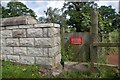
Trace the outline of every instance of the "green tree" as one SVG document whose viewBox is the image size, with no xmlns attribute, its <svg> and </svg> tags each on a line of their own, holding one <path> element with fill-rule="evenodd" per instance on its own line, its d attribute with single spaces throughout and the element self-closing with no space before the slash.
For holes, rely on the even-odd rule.
<svg viewBox="0 0 120 80">
<path fill-rule="evenodd" d="M 46 23 L 46 21 L 45 17 L 39 17 L 38 20 L 38 22 L 42 23 Z"/>
<path fill-rule="evenodd" d="M 58 14 L 59 10 L 57 8 L 53 9 L 51 8 L 53 7 L 49 7 L 46 12 L 45 10 L 44 12 L 46 15 L 46 21 L 49 22 L 57 23 L 58 22 L 59 12 Z"/>
<path fill-rule="evenodd" d="M 61 27 L 66 27 L 66 15 L 62 13 L 62 10 L 57 8 L 54 8 L 54 9 L 51 7 L 50 7 L 45 11 L 44 12 L 46 15 L 46 22 L 50 22 L 60 24 Z"/>
<path fill-rule="evenodd" d="M 110 38 L 108 37 L 110 37 L 109 33 L 114 32 L 112 31 L 117 30 L 117 27 L 118 29 L 120 25 L 119 20 L 120 22 L 120 17 L 118 13 L 115 12 L 115 9 L 112 8 L 112 6 L 100 6 L 102 7 L 98 8 L 99 14 L 99 29 L 100 37 L 100 41 L 106 42 L 110 42 Z M 109 47 L 105 47 L 105 52 L 104 53 L 108 54 L 109 53 L 110 49 Z M 108 53 L 106 53 L 107 51 Z"/>
<path fill-rule="evenodd" d="M 111 32 L 115 29 L 119 27 L 120 25 L 119 20 L 120 22 L 120 18 L 119 14 L 116 13 L 114 8 L 113 10 L 112 7 L 113 6 L 100 6 L 102 7 L 98 8 L 99 14 L 99 26 L 100 32 L 105 33 L 103 34 L 107 34 Z"/>
<path fill-rule="evenodd" d="M 1 9 L 0 13 L 0 17 L 4 17 L 2 18 L 7 17 L 8 17 L 8 13 L 6 9 L 5 10 L 5 6 L 4 8 L 0 3 L 0 11 Z"/>
<path fill-rule="evenodd" d="M 114 11 L 116 10 L 111 8 L 113 7 L 109 6 L 100 6 L 102 7 L 98 8 L 99 14 L 99 32 L 101 37 L 101 41 L 104 41 L 102 40 L 109 42 L 110 41 L 109 38 L 109 33 L 113 31 L 118 28 L 119 28 L 120 24 L 119 22 L 120 20 L 120 15 Z M 101 35 L 105 34 L 104 35 L 104 36 Z"/>
<path fill-rule="evenodd" d="M 77 32 L 80 32 L 89 31 L 91 25 L 90 14 L 91 10 L 96 9 L 99 13 L 99 32 L 108 34 L 108 33 L 112 32 L 112 31 L 120 26 L 120 22 L 119 24 L 120 18 L 120 14 L 118 14 L 114 11 L 116 10 L 111 8 L 113 7 L 109 6 L 101 6 L 99 9 L 97 5 L 98 4 L 96 4 L 93 2 L 66 2 L 68 3 L 64 3 L 64 8 L 63 6 L 64 12 L 65 14 L 71 17 L 67 20 L 67 25 L 74 27 L 75 27 Z"/>
<path fill-rule="evenodd" d="M 90 12 L 93 8 L 93 5 L 95 8 L 95 4 L 92 2 L 68 2 L 64 4 L 63 10 L 65 10 L 64 13 L 69 16 L 70 16 L 70 19 L 67 20 L 67 24 L 70 26 L 75 27 L 77 32 L 89 31 L 90 27 Z"/>
<path fill-rule="evenodd" d="M 3 14 L 2 12 L 3 17 L 2 15 L 3 18 L 8 17 L 12 17 L 19 16 L 28 15 L 34 17 L 36 19 L 37 16 L 36 16 L 35 12 L 31 9 L 27 8 L 27 6 L 20 2 L 16 1 L 10 1 L 7 5 L 7 7 L 3 8 L 2 9 Z"/>
</svg>

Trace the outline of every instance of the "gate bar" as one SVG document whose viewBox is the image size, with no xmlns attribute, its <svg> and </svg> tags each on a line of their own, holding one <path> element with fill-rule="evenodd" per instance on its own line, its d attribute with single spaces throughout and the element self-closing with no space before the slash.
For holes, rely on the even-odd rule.
<svg viewBox="0 0 120 80">
<path fill-rule="evenodd" d="M 94 41 L 93 46 L 102 47 L 120 47 L 120 42 L 107 43 L 101 42 L 95 42 Z"/>
</svg>

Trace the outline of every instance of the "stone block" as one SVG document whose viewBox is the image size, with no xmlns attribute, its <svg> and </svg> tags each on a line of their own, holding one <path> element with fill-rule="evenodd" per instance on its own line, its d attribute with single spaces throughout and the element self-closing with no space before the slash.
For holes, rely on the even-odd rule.
<svg viewBox="0 0 120 80">
<path fill-rule="evenodd" d="M 1 33 L 2 34 L 1 37 L 4 38 L 12 37 L 12 30 L 2 30 Z"/>
<path fill-rule="evenodd" d="M 11 47 L 1 47 L 1 52 L 3 55 L 6 54 L 13 54 L 13 48 Z"/>
<path fill-rule="evenodd" d="M 43 50 L 43 54 L 42 52 L 43 56 L 48 57 L 49 53 L 48 55 L 48 50 L 50 49 L 47 48 L 42 48 Z"/>
<path fill-rule="evenodd" d="M 32 25 L 19 25 L 19 28 L 27 28 L 25 29 L 29 28 L 32 28 L 34 26 Z"/>
<path fill-rule="evenodd" d="M 19 62 L 19 56 L 17 55 L 7 55 L 7 59 L 12 62 Z"/>
<path fill-rule="evenodd" d="M 59 45 L 60 45 L 60 37 L 55 37 L 53 38 L 35 38 L 35 47 L 53 47 Z"/>
<path fill-rule="evenodd" d="M 1 40 L 0 38 L 0 45 L 1 47 L 5 47 L 6 45 L 6 39 L 2 38 Z"/>
<path fill-rule="evenodd" d="M 33 37 L 31 38 L 35 37 L 33 38 L 37 37 L 35 38 L 42 37 L 42 29 L 40 28 L 29 28 L 31 29 L 27 29 L 27 37 L 31 37 L 29 38 Z"/>
<path fill-rule="evenodd" d="M 12 33 L 14 38 L 26 37 L 26 30 L 24 29 L 14 29 Z"/>
<path fill-rule="evenodd" d="M 24 46 L 25 47 L 34 46 L 34 38 L 20 38 L 20 46 L 23 47 Z"/>
<path fill-rule="evenodd" d="M 48 56 L 48 54 L 44 54 L 43 49 L 42 48 L 38 48 L 28 47 L 27 49 L 28 55 L 33 56 L 44 56 L 42 57 Z"/>
<path fill-rule="evenodd" d="M 56 45 L 56 46 L 61 44 L 61 38 L 59 37 L 54 37 L 54 45 Z"/>
<path fill-rule="evenodd" d="M 53 27 L 53 23 L 42 23 L 40 24 L 35 24 L 34 27 L 40 27 L 44 28 Z"/>
<path fill-rule="evenodd" d="M 53 37 L 60 36 L 60 29 L 58 28 L 48 28 L 48 37 Z"/>
<path fill-rule="evenodd" d="M 48 37 L 48 29 L 47 28 L 43 28 L 43 37 Z"/>
<path fill-rule="evenodd" d="M 35 47 L 50 47 L 54 46 L 54 39 L 52 38 L 35 38 Z"/>
<path fill-rule="evenodd" d="M 7 61 L 7 55 L 3 54 L 2 53 L 0 57 L 1 59 L 2 60 Z"/>
<path fill-rule="evenodd" d="M 49 48 L 49 57 L 52 57 L 60 53 L 60 48 L 62 47 L 58 46 L 54 46 L 56 47 Z"/>
<path fill-rule="evenodd" d="M 35 61 L 34 57 L 24 56 L 20 56 L 20 61 L 19 62 L 23 64 L 34 64 L 35 62 Z"/>
<path fill-rule="evenodd" d="M 53 26 L 57 28 L 60 28 L 60 25 L 59 24 L 55 24 L 54 22 Z"/>
<path fill-rule="evenodd" d="M 6 27 L 2 27 L 1 26 L 0 31 L 6 29 Z"/>
<path fill-rule="evenodd" d="M 79 62 L 64 62 L 64 71 L 81 71 L 85 72 L 85 71 L 89 72 L 90 71 L 90 67 L 89 69 L 87 66 L 84 66 L 86 65 Z"/>
<path fill-rule="evenodd" d="M 55 56 L 55 64 L 60 64 L 61 60 L 61 54 L 59 54 Z"/>
<path fill-rule="evenodd" d="M 19 27 L 17 26 L 7 26 L 6 29 L 17 29 Z"/>
<path fill-rule="evenodd" d="M 13 46 L 19 46 L 19 42 L 18 38 L 13 39 L 15 38 L 7 38 L 6 41 L 6 46 L 12 47 Z"/>
<path fill-rule="evenodd" d="M 36 24 L 37 22 L 33 17 L 29 16 L 21 16 L 17 17 L 3 18 L 2 21 L 1 26 L 8 26 L 21 25 L 32 24 Z"/>
<path fill-rule="evenodd" d="M 36 64 L 44 65 L 49 66 L 54 66 L 54 58 L 41 57 L 36 57 Z"/>
<path fill-rule="evenodd" d="M 14 47 L 14 54 L 16 55 L 20 55 L 18 54 L 23 55 L 27 55 L 27 51 L 26 47 Z"/>
</svg>

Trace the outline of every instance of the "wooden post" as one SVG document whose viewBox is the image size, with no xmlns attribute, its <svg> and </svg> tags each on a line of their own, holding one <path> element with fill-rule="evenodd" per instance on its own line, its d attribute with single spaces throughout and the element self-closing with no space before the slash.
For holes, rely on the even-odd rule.
<svg viewBox="0 0 120 80">
<path fill-rule="evenodd" d="M 61 51 L 64 51 L 64 48 L 66 48 L 64 47 L 64 27 L 63 26 L 60 28 L 60 32 L 61 33 L 60 36 L 61 36 Z M 61 64 L 62 64 L 62 66 L 64 67 L 64 61 L 63 58 L 61 59 Z M 61 54 L 64 54 L 61 52 Z M 62 57 L 63 57 L 63 56 Z"/>
<path fill-rule="evenodd" d="M 93 42 L 97 42 L 98 32 L 98 12 L 95 10 L 94 9 L 91 13 L 91 22 L 90 35 L 90 55 L 91 63 L 91 67 L 94 67 L 94 62 L 96 61 L 97 57 L 97 47 L 95 46 L 93 46 Z"/>
</svg>

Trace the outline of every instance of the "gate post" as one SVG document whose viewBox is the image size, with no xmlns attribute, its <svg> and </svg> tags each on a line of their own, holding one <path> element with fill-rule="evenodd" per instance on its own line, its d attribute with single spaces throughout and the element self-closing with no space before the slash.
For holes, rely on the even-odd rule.
<svg viewBox="0 0 120 80">
<path fill-rule="evenodd" d="M 90 35 L 90 53 L 91 67 L 95 66 L 94 65 L 95 60 L 96 62 L 97 56 L 97 47 L 95 46 L 93 46 L 93 42 L 97 42 L 98 30 L 98 12 L 96 10 L 92 10 L 94 11 L 91 11 L 91 22 Z"/>
</svg>

